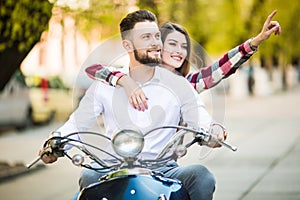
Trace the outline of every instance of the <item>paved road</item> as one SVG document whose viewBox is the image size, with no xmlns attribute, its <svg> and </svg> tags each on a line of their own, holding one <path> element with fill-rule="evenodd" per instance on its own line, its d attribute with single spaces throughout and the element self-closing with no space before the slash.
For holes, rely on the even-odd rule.
<svg viewBox="0 0 300 200">
<path fill-rule="evenodd" d="M 227 142 L 237 146 L 239 151 L 235 152 L 222 148 L 211 151 L 197 147 L 190 149 L 189 155 L 180 161 L 182 164 L 201 163 L 207 166 L 215 174 L 217 185 L 214 200 L 234 200 L 238 199 L 249 200 L 270 199 L 275 200 L 279 199 L 300 200 L 300 123 L 300 110 L 298 106 L 300 99 L 300 86 L 285 92 L 266 97 L 258 97 L 247 99 L 234 100 L 227 98 L 225 105 L 225 124 L 230 134 Z M 77 180 L 80 169 L 72 166 L 69 161 L 61 159 L 60 161 L 41 170 L 4 182 L 0 184 L 0 193 L 1 199 L 10 200 L 54 200 L 69 200 L 77 188 Z M 34 158 L 38 149 L 48 133 L 61 124 L 57 123 L 49 126 L 32 129 L 19 134 L 11 131 L 1 135 L 0 140 L 1 155 L 0 160 L 5 160 L 13 163 L 17 161 L 28 162 Z"/>
</svg>

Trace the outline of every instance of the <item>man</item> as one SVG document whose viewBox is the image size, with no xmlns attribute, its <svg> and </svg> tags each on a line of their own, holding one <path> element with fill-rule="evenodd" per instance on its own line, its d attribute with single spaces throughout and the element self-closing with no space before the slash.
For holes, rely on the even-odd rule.
<svg viewBox="0 0 300 200">
<path fill-rule="evenodd" d="M 149 99 L 149 109 L 144 112 L 137 111 L 130 106 L 126 95 L 123 88 L 116 88 L 100 82 L 94 82 L 87 91 L 80 103 L 78 108 L 72 114 L 67 122 L 57 130 L 64 135 L 71 132 L 87 130 L 94 124 L 98 116 L 102 112 L 107 135 L 111 136 L 116 129 L 122 129 L 133 126 L 145 131 L 161 125 L 177 125 L 182 117 L 185 123 L 192 127 L 207 126 L 211 123 L 212 119 L 206 111 L 203 104 L 198 98 L 198 96 L 187 80 L 168 71 L 158 66 L 161 59 L 161 52 L 162 44 L 156 18 L 151 12 L 144 10 L 140 10 L 129 14 L 121 21 L 120 26 L 123 46 L 128 52 L 130 59 L 129 75 L 142 86 Z M 179 167 L 175 161 L 166 166 L 158 169 L 167 177 L 180 179 L 188 191 L 192 199 L 212 199 L 215 186 L 215 181 L 213 176 L 204 166 L 198 165 L 183 167 Z M 155 156 L 158 152 L 175 132 L 175 130 L 161 130 L 155 138 L 150 138 L 146 142 L 141 155 Z M 90 170 L 83 170 L 79 183 L 81 188 L 97 181 L 102 175 Z M 51 155 L 46 155 L 41 158 L 46 163 L 52 163 L 58 159 Z M 219 139 L 224 140 L 223 135 Z"/>
</svg>

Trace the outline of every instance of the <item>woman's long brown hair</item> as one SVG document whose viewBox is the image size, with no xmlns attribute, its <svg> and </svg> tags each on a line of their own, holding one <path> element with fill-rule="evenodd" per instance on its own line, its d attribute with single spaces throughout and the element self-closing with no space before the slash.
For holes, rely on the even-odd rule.
<svg viewBox="0 0 300 200">
<path fill-rule="evenodd" d="M 189 72 L 190 70 L 190 61 L 189 63 L 191 48 L 191 43 L 190 38 L 187 32 L 181 25 L 169 22 L 166 22 L 160 26 L 161 38 L 163 43 L 165 42 L 167 35 L 175 31 L 177 31 L 183 34 L 185 37 L 187 41 L 187 55 L 181 67 L 175 69 L 179 72 L 179 73 L 185 77 Z"/>
</svg>

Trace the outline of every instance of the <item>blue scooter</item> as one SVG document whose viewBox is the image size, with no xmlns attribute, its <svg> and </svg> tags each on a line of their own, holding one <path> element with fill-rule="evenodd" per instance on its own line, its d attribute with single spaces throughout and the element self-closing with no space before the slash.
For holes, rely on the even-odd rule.
<svg viewBox="0 0 300 200">
<path fill-rule="evenodd" d="M 160 200 L 179 200 L 190 199 L 188 193 L 180 181 L 164 177 L 164 175 L 154 170 L 160 167 L 165 166 L 168 162 L 176 160 L 186 154 L 189 147 L 196 143 L 203 145 L 208 145 L 212 142 L 229 148 L 235 152 L 237 148 L 215 139 L 212 135 L 210 131 L 219 129 L 224 133 L 227 131 L 219 124 L 214 124 L 207 133 L 204 129 L 197 130 L 183 126 L 164 126 L 153 129 L 145 133 L 135 130 L 122 130 L 115 133 L 113 138 L 111 139 L 103 134 L 94 132 L 79 132 L 68 134 L 67 136 L 61 137 L 59 133 L 55 132 L 52 135 L 44 144 L 44 150 L 37 159 L 27 166 L 29 168 L 38 162 L 44 154 L 52 154 L 58 157 L 66 157 L 70 159 L 74 165 L 87 168 L 104 174 L 98 182 L 92 184 L 81 190 L 76 198 L 79 200 L 132 200 L 151 199 Z M 160 152 L 154 157 L 147 158 L 140 155 L 143 149 L 145 141 L 149 135 L 153 134 L 160 129 L 176 129 L 176 133 L 173 136 Z M 97 138 L 91 141 L 98 141 L 103 140 L 102 144 L 98 146 L 94 145 L 84 140 L 88 136 Z M 99 148 L 99 146 L 105 146 L 104 143 L 112 145 L 113 151 L 108 148 Z M 71 147 L 75 147 L 75 152 L 65 151 Z M 97 163 L 96 167 L 90 164 L 92 162 Z M 76 139 L 75 135 L 79 136 L 80 140 Z"/>
</svg>

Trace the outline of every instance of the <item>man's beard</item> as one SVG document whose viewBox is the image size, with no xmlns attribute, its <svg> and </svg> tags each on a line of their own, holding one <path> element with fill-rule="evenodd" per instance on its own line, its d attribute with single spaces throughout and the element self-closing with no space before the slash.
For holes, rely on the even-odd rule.
<svg viewBox="0 0 300 200">
<path fill-rule="evenodd" d="M 141 63 L 142 64 L 148 65 L 151 66 L 156 66 L 156 65 L 161 63 L 161 58 L 159 57 L 155 58 L 149 57 L 147 53 L 145 54 L 141 54 L 135 49 L 134 48 L 134 53 L 135 59 Z"/>
</svg>

